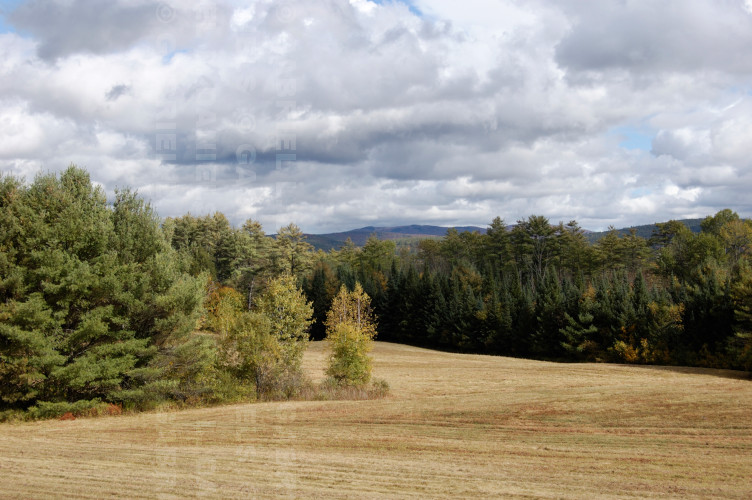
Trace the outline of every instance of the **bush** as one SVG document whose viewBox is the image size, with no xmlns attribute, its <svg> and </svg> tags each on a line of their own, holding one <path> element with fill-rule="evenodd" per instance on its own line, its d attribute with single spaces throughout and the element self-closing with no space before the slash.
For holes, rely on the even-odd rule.
<svg viewBox="0 0 752 500">
<path fill-rule="evenodd" d="M 360 400 L 379 399 L 385 397 L 389 391 L 389 384 L 384 380 L 374 380 L 369 384 L 354 385 L 337 379 L 333 377 L 328 377 L 310 392 L 307 396 L 308 399 L 323 400 Z"/>
<path fill-rule="evenodd" d="M 30 418 L 35 419 L 42 419 L 57 418 L 69 413 L 72 417 L 97 415 L 110 405 L 103 403 L 100 399 L 96 398 L 92 400 L 80 400 L 72 403 L 64 402 L 41 402 L 29 409 L 28 413 Z"/>
</svg>

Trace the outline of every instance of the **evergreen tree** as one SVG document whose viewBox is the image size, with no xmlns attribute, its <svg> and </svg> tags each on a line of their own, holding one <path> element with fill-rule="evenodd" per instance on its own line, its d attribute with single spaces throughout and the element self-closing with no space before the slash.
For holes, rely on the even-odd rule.
<svg viewBox="0 0 752 500">
<path fill-rule="evenodd" d="M 729 339 L 729 346 L 734 362 L 737 366 L 749 371 L 752 371 L 752 267 L 748 261 L 738 269 L 738 277 L 732 289 L 732 296 L 734 308 L 734 328 L 735 336 Z"/>
<path fill-rule="evenodd" d="M 562 347 L 569 353 L 579 360 L 596 361 L 598 353 L 598 347 L 593 338 L 597 335 L 598 329 L 594 322 L 595 317 L 593 313 L 595 309 L 595 289 L 589 286 L 582 294 L 576 311 L 572 310 L 564 314 L 565 323 L 564 327 L 560 329 L 563 339 L 561 342 Z"/>
<path fill-rule="evenodd" d="M 598 266 L 598 256 L 595 248 L 588 244 L 584 231 L 577 222 L 573 220 L 563 226 L 559 239 L 561 244 L 561 263 L 562 269 L 574 275 L 585 273 L 592 275 Z"/>
<path fill-rule="evenodd" d="M 493 265 L 495 269 L 501 270 L 507 267 L 511 258 L 510 237 L 504 220 L 499 217 L 495 217 L 489 226 L 486 233 L 486 256 Z"/>
<path fill-rule="evenodd" d="M 203 290 L 202 282 L 185 274 L 186 267 L 167 243 L 149 206 L 127 190 L 118 192 L 113 207 L 108 207 L 102 189 L 93 186 L 87 172 L 72 166 L 58 177 L 53 174 L 38 176 L 28 188 L 15 181 L 3 181 L 3 216 L 10 229 L 2 237 L 2 265 L 11 272 L 3 277 L 0 337 L 0 356 L 3 360 L 0 378 L 7 382 L 0 390 L 4 409 L 49 408 L 62 412 L 71 405 L 95 405 L 102 401 L 129 403 L 163 397 L 165 392 L 155 390 L 159 380 L 166 381 L 168 374 L 158 369 L 158 361 L 172 347 L 181 343 L 195 326 L 200 312 Z"/>
<path fill-rule="evenodd" d="M 564 299 L 560 282 L 555 270 L 551 267 L 536 286 L 535 305 L 535 316 L 537 324 L 533 340 L 533 349 L 536 354 L 547 357 L 558 357 L 561 353 L 560 331 L 564 324 Z"/>
<path fill-rule="evenodd" d="M 313 322 L 311 326 L 311 340 L 321 340 L 325 338 L 326 332 L 325 322 L 327 313 L 331 305 L 331 303 L 339 287 L 339 284 L 333 272 L 327 263 L 319 261 L 315 266 L 311 277 L 304 282 L 303 288 L 306 294 L 307 298 L 311 301 L 313 309 Z"/>
<path fill-rule="evenodd" d="M 527 275 L 532 276 L 537 280 L 542 279 L 548 266 L 554 258 L 558 256 L 559 246 L 556 236 L 556 232 L 546 217 L 533 215 L 524 220 L 519 220 L 511 233 L 512 247 L 518 269 Z"/>
<path fill-rule="evenodd" d="M 278 272 L 285 272 L 293 275 L 298 276 L 310 269 L 312 262 L 312 251 L 313 247 L 305 241 L 306 237 L 297 225 L 292 223 L 279 229 L 275 242 L 273 257 L 274 264 Z"/>
</svg>

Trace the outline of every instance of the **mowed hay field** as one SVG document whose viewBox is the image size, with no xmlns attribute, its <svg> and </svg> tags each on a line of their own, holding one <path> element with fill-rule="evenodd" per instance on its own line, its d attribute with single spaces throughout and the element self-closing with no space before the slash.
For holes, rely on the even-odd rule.
<svg viewBox="0 0 752 500">
<path fill-rule="evenodd" d="M 392 393 L 383 400 L 261 403 L 164 413 L 0 425 L 0 497 L 177 498 L 198 496 L 222 498 L 277 497 L 332 498 L 540 497 L 563 498 L 693 497 L 752 498 L 752 382 L 728 371 L 593 364 L 559 364 L 488 356 L 451 354 L 379 342 L 374 351 L 374 375 L 389 381 Z M 313 342 L 305 358 L 306 368 L 313 378 L 321 378 L 325 359 L 324 344 Z"/>
</svg>

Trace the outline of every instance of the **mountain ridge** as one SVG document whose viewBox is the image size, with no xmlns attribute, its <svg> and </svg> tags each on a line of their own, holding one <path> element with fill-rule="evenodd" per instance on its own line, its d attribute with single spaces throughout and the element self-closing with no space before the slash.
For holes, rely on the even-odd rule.
<svg viewBox="0 0 752 500">
<path fill-rule="evenodd" d="M 402 226 L 368 226 L 341 232 L 317 234 L 305 234 L 307 241 L 317 249 L 326 250 L 339 249 L 349 237 L 356 246 L 363 246 L 369 237 L 374 235 L 380 240 L 396 240 L 404 238 L 414 239 L 431 238 L 437 238 L 445 236 L 448 230 L 455 229 L 459 232 L 478 232 L 485 235 L 486 228 L 475 226 L 452 226 L 448 227 L 440 226 L 411 224 Z"/>
<path fill-rule="evenodd" d="M 315 234 L 305 233 L 307 241 L 317 249 L 327 251 L 341 248 L 349 237 L 357 247 L 363 246 L 369 237 L 374 235 L 380 240 L 421 239 L 426 238 L 440 238 L 446 235 L 447 230 L 455 229 L 459 232 L 478 232 L 482 235 L 486 233 L 487 228 L 476 226 L 441 226 L 413 224 L 398 226 L 368 226 L 340 232 Z M 615 229 L 622 236 L 628 234 L 631 229 L 635 230 L 637 235 L 647 239 L 651 236 L 659 223 L 654 223 Z M 682 219 L 677 221 L 685 224 L 692 232 L 699 232 L 702 219 Z M 592 243 L 606 235 L 610 231 L 592 231 L 583 229 L 588 240 Z M 508 225 L 506 229 L 511 230 L 515 225 Z"/>
</svg>

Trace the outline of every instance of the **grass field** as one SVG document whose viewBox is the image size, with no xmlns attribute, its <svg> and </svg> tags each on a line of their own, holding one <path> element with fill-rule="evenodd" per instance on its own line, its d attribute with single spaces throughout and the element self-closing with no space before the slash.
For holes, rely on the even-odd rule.
<svg viewBox="0 0 752 500">
<path fill-rule="evenodd" d="M 752 382 L 728 371 L 593 364 L 558 364 L 505 358 L 442 353 L 379 342 L 374 351 L 374 375 L 391 383 L 391 393 L 385 400 L 261 403 L 165 413 L 0 425 L 0 497 L 85 497 L 178 498 L 196 496 L 229 498 L 268 497 L 344 498 L 531 497 L 572 498 L 687 497 L 752 498 Z M 325 358 L 322 343 L 313 343 L 305 357 L 306 368 L 314 378 L 320 377 Z"/>
</svg>

